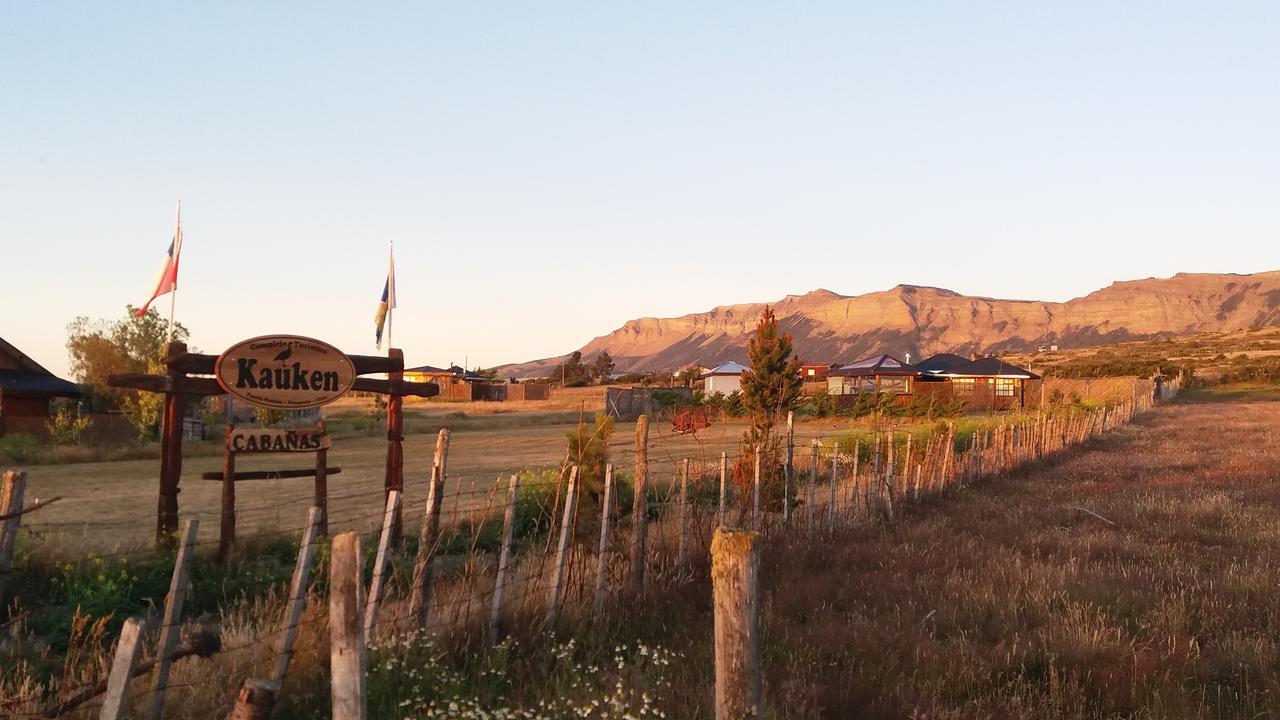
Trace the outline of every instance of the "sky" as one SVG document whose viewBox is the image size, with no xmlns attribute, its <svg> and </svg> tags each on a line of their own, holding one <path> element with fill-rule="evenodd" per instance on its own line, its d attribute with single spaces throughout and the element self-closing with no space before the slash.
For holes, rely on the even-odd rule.
<svg viewBox="0 0 1280 720">
<path fill-rule="evenodd" d="M 93 3 L 17 2 L 0 4 L 0 266 L 5 286 L 0 335 L 55 372 L 66 374 L 65 327 L 78 316 L 116 318 L 148 298 L 182 202 L 185 243 L 175 312 L 201 351 L 216 353 L 244 338 L 274 332 L 316 336 L 352 353 L 373 353 L 373 317 L 394 242 L 399 295 L 392 336 L 410 364 L 489 366 L 563 354 L 635 317 L 681 315 L 731 303 L 768 301 L 821 288 L 852 295 L 910 282 L 992 297 L 1067 300 L 1124 279 L 1198 272 L 1251 272 L 1280 269 L 1280 3 L 748 2 Z"/>
</svg>

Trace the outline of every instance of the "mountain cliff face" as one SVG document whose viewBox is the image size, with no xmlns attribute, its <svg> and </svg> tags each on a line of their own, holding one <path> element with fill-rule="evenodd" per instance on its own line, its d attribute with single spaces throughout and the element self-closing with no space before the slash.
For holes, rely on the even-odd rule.
<svg viewBox="0 0 1280 720">
<path fill-rule="evenodd" d="M 962 354 L 1028 350 L 1047 344 L 1076 347 L 1187 333 L 1234 330 L 1280 324 L 1280 270 L 1249 275 L 1180 273 L 1171 278 L 1118 282 L 1091 294 L 1062 303 L 970 297 L 939 288 L 906 285 L 858 296 L 844 296 L 824 289 L 787 297 L 772 304 L 782 328 L 794 336 L 796 354 L 806 361 L 841 363 L 882 352 L 919 359 L 941 351 Z M 640 318 L 580 348 L 586 359 L 608 350 L 620 371 L 676 369 L 693 364 L 712 366 L 729 359 L 745 361 L 748 339 L 766 303 L 725 306 L 676 318 Z M 502 367 L 502 375 L 535 376 L 555 368 L 561 357 Z"/>
</svg>

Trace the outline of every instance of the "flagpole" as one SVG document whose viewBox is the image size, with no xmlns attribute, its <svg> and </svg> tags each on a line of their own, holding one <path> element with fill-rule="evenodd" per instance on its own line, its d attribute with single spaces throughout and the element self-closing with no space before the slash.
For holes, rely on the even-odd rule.
<svg viewBox="0 0 1280 720">
<path fill-rule="evenodd" d="M 177 289 L 178 289 L 177 274 L 175 270 L 173 284 L 175 285 L 170 293 L 170 303 L 166 341 L 166 356 L 168 352 L 168 346 L 172 343 Z M 174 256 L 173 260 L 175 263 L 180 262 L 180 255 L 182 238 L 181 235 L 181 201 L 179 200 L 177 204 L 177 212 L 174 242 Z"/>
<path fill-rule="evenodd" d="M 391 357 L 393 345 L 392 335 L 396 293 L 394 273 L 393 241 L 389 241 L 389 261 L 388 284 L 387 336 L 388 356 Z"/>
</svg>

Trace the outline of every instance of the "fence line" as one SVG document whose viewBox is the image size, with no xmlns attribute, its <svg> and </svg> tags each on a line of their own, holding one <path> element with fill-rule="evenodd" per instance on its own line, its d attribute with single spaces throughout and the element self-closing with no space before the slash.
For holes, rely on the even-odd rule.
<svg viewBox="0 0 1280 720">
<path fill-rule="evenodd" d="M 386 506 L 342 520 L 384 521 L 368 601 L 352 574 L 360 571 L 360 535 L 348 532 L 333 539 L 328 611 L 304 617 L 317 601 L 307 582 L 321 511 L 312 507 L 306 523 L 264 535 L 304 535 L 281 623 L 222 653 L 265 649 L 277 663 L 271 679 L 236 686 L 240 704 L 276 703 L 300 627 L 327 623 L 334 680 L 334 707 L 361 718 L 365 645 L 374 638 L 409 632 L 478 634 L 495 643 L 502 633 L 561 627 L 568 618 L 601 620 L 610 597 L 646 592 L 686 581 L 710 561 L 706 551 L 718 526 L 749 525 L 765 540 L 780 533 L 827 537 L 849 523 L 892 519 L 907 507 L 966 484 L 1001 475 L 1054 456 L 1118 428 L 1178 391 L 1174 383 L 1158 390 L 1097 409 L 1043 413 L 979 429 L 963 442 L 954 423 L 924 437 L 890 427 L 854 444 L 812 442 L 810 453 L 794 453 L 794 429 L 789 421 L 782 451 L 756 451 L 745 467 L 750 479 L 732 475 L 726 453 L 715 458 L 653 457 L 646 418 L 637 422 L 632 493 L 627 498 L 612 465 L 601 467 L 600 488 L 586 467 L 566 462 L 561 471 L 528 478 L 511 474 L 505 499 L 492 514 L 497 488 L 456 490 L 446 499 L 448 434 L 442 430 L 425 498 L 415 503 L 391 493 Z M 401 507 L 409 518 L 423 512 L 416 556 L 402 557 L 390 547 L 389 521 Z M 185 687 L 164 681 L 167 664 L 162 663 L 151 691 L 108 697 L 104 706 L 150 705 L 152 718 L 161 717 L 164 691 Z M 219 540 L 196 541 L 193 522 L 178 558 Z M 175 619 L 167 611 L 159 657 L 172 647 Z M 482 536 L 492 528 L 496 543 L 481 548 Z M 453 500 L 449 523 L 440 516 L 447 499 Z M 170 596 L 173 600 L 181 572 L 176 566 Z M 19 571 L 41 568 L 38 562 Z"/>
</svg>

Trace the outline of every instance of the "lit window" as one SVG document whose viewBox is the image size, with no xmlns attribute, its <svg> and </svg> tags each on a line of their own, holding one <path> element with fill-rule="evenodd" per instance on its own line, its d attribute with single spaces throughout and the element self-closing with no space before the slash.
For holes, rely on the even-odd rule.
<svg viewBox="0 0 1280 720">
<path fill-rule="evenodd" d="M 815 370 L 813 369 L 808 369 L 807 371 L 807 375 L 810 376 L 814 376 L 815 374 Z"/>
<path fill-rule="evenodd" d="M 974 378 L 953 378 L 952 383 L 954 396 L 969 397 L 973 395 L 975 383 Z"/>
<path fill-rule="evenodd" d="M 995 395 L 998 397 L 1014 397 L 1019 380 L 1014 378 L 995 378 Z"/>
</svg>

